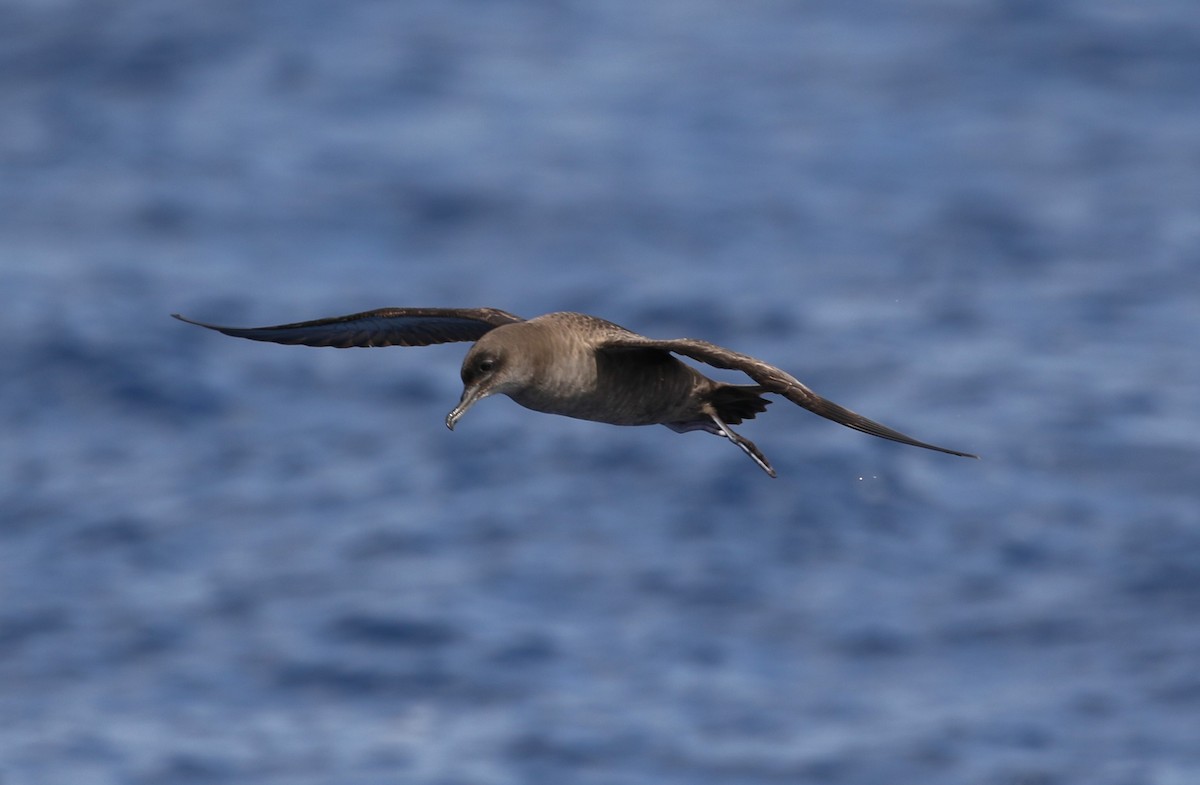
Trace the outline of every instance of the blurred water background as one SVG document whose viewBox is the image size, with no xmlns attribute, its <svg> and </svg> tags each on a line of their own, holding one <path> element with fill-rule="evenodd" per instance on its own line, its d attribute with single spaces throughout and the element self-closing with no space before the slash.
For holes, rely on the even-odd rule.
<svg viewBox="0 0 1200 785">
<path fill-rule="evenodd" d="M 0 780 L 4 785 L 210 783 L 651 784 L 1185 785 L 1200 781 L 1200 5 L 1182 0 L 928 0 L 576 2 L 9 0 L 0 3 L 0 570 Z M 781 402 L 744 429 L 780 470 L 773 482 L 724 440 L 658 428 L 624 429 L 533 414 L 500 397 L 476 407 L 451 434 L 442 419 L 458 398 L 462 347 L 333 351 L 240 342 L 169 320 L 170 312 L 228 324 L 273 324 L 391 305 L 497 306 L 529 317 L 552 310 L 586 310 L 655 337 L 700 336 L 777 363 L 831 398 L 921 438 L 983 455 L 971 462 L 869 439 Z"/>
</svg>

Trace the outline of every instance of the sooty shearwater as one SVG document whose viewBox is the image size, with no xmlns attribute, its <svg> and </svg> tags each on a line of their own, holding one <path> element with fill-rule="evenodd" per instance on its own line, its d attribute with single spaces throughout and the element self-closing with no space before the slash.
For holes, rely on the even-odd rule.
<svg viewBox="0 0 1200 785">
<path fill-rule="evenodd" d="M 751 442 L 729 428 L 764 411 L 769 402 L 762 394 L 777 394 L 825 418 L 873 436 L 962 457 L 978 457 L 919 441 L 823 398 L 783 370 L 749 356 L 697 339 L 654 340 L 609 322 L 583 313 L 555 312 L 528 320 L 493 308 L 386 308 L 349 315 L 268 327 L 235 328 L 194 321 L 173 313 L 177 319 L 236 337 L 285 344 L 341 347 L 420 346 L 451 342 L 474 341 L 460 370 L 464 388 L 461 399 L 445 420 L 450 430 L 470 407 L 487 396 L 502 392 L 523 407 L 542 412 L 619 425 L 661 424 L 679 433 L 700 430 L 730 439 L 772 478 L 777 474 L 761 451 Z M 738 385 L 715 381 L 674 357 L 675 353 L 715 367 L 743 372 L 756 384 Z"/>
</svg>

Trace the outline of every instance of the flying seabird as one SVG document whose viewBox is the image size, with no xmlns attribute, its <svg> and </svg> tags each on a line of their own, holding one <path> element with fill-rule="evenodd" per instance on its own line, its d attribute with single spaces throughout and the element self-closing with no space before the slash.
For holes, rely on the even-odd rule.
<svg viewBox="0 0 1200 785">
<path fill-rule="evenodd" d="M 770 403 L 762 394 L 778 394 L 816 414 L 861 432 L 901 443 L 963 457 L 977 456 L 919 441 L 821 397 L 785 371 L 749 356 L 694 338 L 659 340 L 642 336 L 606 320 L 581 313 L 557 312 L 527 320 L 501 310 L 489 308 L 385 308 L 349 315 L 267 327 L 239 328 L 203 323 L 172 314 L 177 319 L 236 337 L 283 344 L 340 347 L 422 346 L 450 342 L 475 341 L 460 368 L 464 389 L 460 400 L 445 420 L 451 430 L 469 408 L 486 396 L 503 393 L 522 406 L 536 411 L 619 425 L 661 424 L 679 433 L 700 430 L 730 439 L 772 478 L 777 474 L 759 448 L 729 427 L 755 417 Z M 718 368 L 740 371 L 756 383 L 747 386 L 714 381 L 672 355 L 681 355 Z"/>
</svg>

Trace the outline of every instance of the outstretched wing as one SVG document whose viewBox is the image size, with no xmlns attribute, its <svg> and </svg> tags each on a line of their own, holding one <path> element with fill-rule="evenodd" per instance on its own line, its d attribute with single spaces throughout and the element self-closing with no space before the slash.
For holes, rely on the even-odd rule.
<svg viewBox="0 0 1200 785">
<path fill-rule="evenodd" d="M 885 439 L 963 457 L 977 458 L 978 456 L 941 447 L 920 441 L 867 418 L 818 395 L 802 383 L 784 371 L 752 357 L 701 340 L 689 339 L 656 340 L 630 333 L 613 335 L 605 341 L 601 348 L 608 350 L 641 349 L 659 349 L 683 355 L 718 368 L 734 370 L 744 373 L 768 392 L 782 395 L 791 401 L 821 416 L 856 430 Z"/>
<path fill-rule="evenodd" d="M 474 341 L 496 327 L 525 320 L 501 310 L 488 308 L 465 309 L 443 308 L 384 308 L 349 315 L 274 326 L 251 328 L 226 327 L 190 320 L 178 314 L 171 314 L 174 318 L 236 337 L 285 344 L 344 348 L 355 347 L 418 346 L 451 342 Z"/>
</svg>

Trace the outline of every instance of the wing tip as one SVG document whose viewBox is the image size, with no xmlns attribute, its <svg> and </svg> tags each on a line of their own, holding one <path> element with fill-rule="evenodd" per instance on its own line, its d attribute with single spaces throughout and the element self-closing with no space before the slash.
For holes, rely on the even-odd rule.
<svg viewBox="0 0 1200 785">
<path fill-rule="evenodd" d="M 955 456 L 960 457 L 978 460 L 979 456 L 974 454 L 947 448 L 914 439 L 907 437 L 901 439 L 889 434 L 887 435 L 876 432 L 864 431 L 868 434 L 911 446 L 922 448 Z"/>
<path fill-rule="evenodd" d="M 185 323 L 217 331 L 224 331 L 232 328 L 227 328 L 216 325 L 195 320 L 186 317 L 178 313 L 171 313 L 170 316 L 175 319 Z"/>
</svg>

